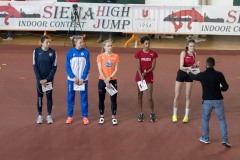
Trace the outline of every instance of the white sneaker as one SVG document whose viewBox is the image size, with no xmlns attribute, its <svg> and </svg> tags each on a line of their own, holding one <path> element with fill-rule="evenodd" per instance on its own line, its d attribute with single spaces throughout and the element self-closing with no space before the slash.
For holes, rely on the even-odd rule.
<svg viewBox="0 0 240 160">
<path fill-rule="evenodd" d="M 104 117 L 100 117 L 99 122 L 100 125 L 103 125 L 104 123 Z"/>
<path fill-rule="evenodd" d="M 112 118 L 112 123 L 113 125 L 117 125 L 118 123 L 116 118 Z"/>
<path fill-rule="evenodd" d="M 39 115 L 36 120 L 37 124 L 42 124 L 43 122 L 43 116 Z"/>
<path fill-rule="evenodd" d="M 51 115 L 48 115 L 46 118 L 46 120 L 48 124 L 52 124 L 53 122 Z"/>
<path fill-rule="evenodd" d="M 13 38 L 11 37 L 8 37 L 5 39 L 2 40 L 13 40 Z"/>
</svg>

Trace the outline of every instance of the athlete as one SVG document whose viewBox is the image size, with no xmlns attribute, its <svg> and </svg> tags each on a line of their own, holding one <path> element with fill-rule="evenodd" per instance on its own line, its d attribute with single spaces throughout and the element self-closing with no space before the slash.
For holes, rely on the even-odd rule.
<svg viewBox="0 0 240 160">
<path fill-rule="evenodd" d="M 199 67 L 199 62 L 200 61 L 196 62 L 195 42 L 195 41 L 191 39 L 187 42 L 187 44 L 185 50 L 186 51 L 182 51 L 180 57 L 180 67 L 177 73 L 177 75 L 175 85 L 175 97 L 173 103 L 173 109 L 172 122 L 176 123 L 178 121 L 177 116 L 177 112 L 179 101 L 180 94 L 182 89 L 182 85 L 183 85 L 185 81 L 186 85 L 186 98 L 185 111 L 185 115 L 182 121 L 184 122 L 182 123 L 187 123 L 189 120 L 190 103 L 191 97 L 192 84 L 193 80 L 188 77 L 190 76 L 186 73 L 189 69 L 190 68 L 194 68 Z"/>
<path fill-rule="evenodd" d="M 102 53 L 97 56 L 97 64 L 100 76 L 99 77 L 98 87 L 99 101 L 99 109 L 100 115 L 99 124 L 104 124 L 104 115 L 105 105 L 104 103 L 105 99 L 106 91 L 105 87 L 110 88 L 111 88 L 111 84 L 117 91 L 117 80 L 116 75 L 118 71 L 119 65 L 120 60 L 118 55 L 112 52 L 112 42 L 111 40 L 107 40 L 103 42 Z M 113 94 L 115 95 L 110 96 L 111 103 L 112 119 L 112 123 L 113 125 L 117 125 L 118 123 L 117 119 L 116 119 L 117 105 L 117 93 Z"/>
<path fill-rule="evenodd" d="M 40 41 L 41 41 L 42 46 L 35 49 L 33 53 L 33 66 L 36 78 L 37 96 L 37 109 L 38 111 L 37 124 L 42 124 L 43 122 L 42 109 L 42 104 L 43 94 L 42 86 L 46 87 L 49 83 L 50 81 L 53 85 L 54 76 L 57 69 L 57 55 L 55 51 L 49 47 L 51 42 L 49 37 L 47 36 L 42 36 Z M 51 115 L 52 111 L 53 100 L 52 99 L 52 90 L 48 90 L 47 92 L 46 90 L 47 104 L 47 110 L 48 114 L 46 118 L 46 122 L 49 124 L 53 124 L 53 120 Z"/>
<path fill-rule="evenodd" d="M 156 63 L 156 59 L 158 56 L 156 52 L 150 49 L 150 41 L 149 37 L 145 36 L 140 39 L 141 44 L 143 45 L 143 49 L 139 51 L 135 54 L 135 58 L 137 59 L 137 70 L 135 78 L 136 82 L 145 80 L 147 84 L 148 89 L 146 91 L 150 108 L 151 113 L 150 114 L 150 118 L 151 122 L 156 122 L 157 120 L 156 114 L 154 112 L 154 102 L 152 97 L 153 89 L 153 71 L 155 68 Z M 137 85 L 138 89 L 138 105 L 140 112 L 140 113 L 138 116 L 138 120 L 139 122 L 143 122 L 145 117 L 143 112 L 142 109 L 142 103 L 143 91 L 142 93 Z"/>
<path fill-rule="evenodd" d="M 75 92 L 74 87 L 77 86 L 84 86 L 82 90 L 80 90 L 81 104 L 81 109 L 83 121 L 84 124 L 87 125 L 89 124 L 88 113 L 88 75 L 90 68 L 90 54 L 88 50 L 84 48 L 84 42 L 83 37 L 79 36 L 73 36 L 72 43 L 73 41 L 73 48 L 72 48 L 67 52 L 66 61 L 66 69 L 68 77 L 68 96 L 67 100 L 68 104 L 68 117 L 66 121 L 67 124 L 71 124 L 73 121 L 73 113 L 75 101 Z"/>
</svg>

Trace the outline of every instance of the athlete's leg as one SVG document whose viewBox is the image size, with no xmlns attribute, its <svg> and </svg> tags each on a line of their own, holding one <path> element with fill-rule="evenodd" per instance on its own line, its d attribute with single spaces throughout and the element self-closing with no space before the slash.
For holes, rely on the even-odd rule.
<svg viewBox="0 0 240 160">
<path fill-rule="evenodd" d="M 147 86 L 148 86 L 147 93 L 148 100 L 151 112 L 152 113 L 154 113 L 154 102 L 152 97 L 153 89 L 153 83 L 148 83 Z"/>
<path fill-rule="evenodd" d="M 105 89 L 106 85 L 104 81 L 103 80 L 99 80 L 98 87 L 99 101 L 99 109 L 100 115 L 104 115 L 105 106 L 104 102 L 105 100 L 106 90 Z"/>
<path fill-rule="evenodd" d="M 142 102 L 143 92 L 140 91 L 138 86 L 137 84 L 138 96 L 138 107 L 140 111 L 141 114 L 142 112 L 142 106 L 143 100 Z"/>
</svg>

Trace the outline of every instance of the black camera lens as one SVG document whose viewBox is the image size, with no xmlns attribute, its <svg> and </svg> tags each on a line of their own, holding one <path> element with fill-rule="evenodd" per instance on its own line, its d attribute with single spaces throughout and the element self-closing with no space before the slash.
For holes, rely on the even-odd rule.
<svg viewBox="0 0 240 160">
<path fill-rule="evenodd" d="M 73 4 L 73 6 L 72 7 L 76 9 L 78 6 L 77 4 Z"/>
</svg>

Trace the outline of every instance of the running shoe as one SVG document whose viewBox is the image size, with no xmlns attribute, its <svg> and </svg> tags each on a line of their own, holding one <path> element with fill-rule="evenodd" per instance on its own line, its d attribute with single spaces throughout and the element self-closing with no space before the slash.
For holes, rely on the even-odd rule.
<svg viewBox="0 0 240 160">
<path fill-rule="evenodd" d="M 52 119 L 51 115 L 48 115 L 46 118 L 47 125 L 48 124 L 52 124 L 53 123 L 53 119 Z"/>
<path fill-rule="evenodd" d="M 42 124 L 43 122 L 43 116 L 41 115 L 39 115 L 36 120 L 37 125 L 38 124 Z"/>
<path fill-rule="evenodd" d="M 118 123 L 117 119 L 116 118 L 112 118 L 112 123 L 113 125 L 117 125 Z"/>
<path fill-rule="evenodd" d="M 144 114 L 142 113 L 141 112 L 138 116 L 138 122 L 144 122 Z"/>
<path fill-rule="evenodd" d="M 222 145 L 224 145 L 226 147 L 232 147 L 232 145 L 227 141 L 229 140 L 224 140 L 222 141 Z"/>
<path fill-rule="evenodd" d="M 210 144 L 210 140 L 209 139 L 204 137 L 205 136 L 203 136 L 199 138 L 199 141 L 205 143 L 206 144 Z"/>
<path fill-rule="evenodd" d="M 151 122 L 156 122 L 157 120 L 156 114 L 154 113 L 150 113 L 150 118 Z"/>
<path fill-rule="evenodd" d="M 188 116 L 184 116 L 184 117 L 182 121 L 184 123 L 188 123 L 189 119 Z"/>
<path fill-rule="evenodd" d="M 89 121 L 87 117 L 83 118 L 83 121 L 84 125 L 88 125 L 89 123 Z"/>
<path fill-rule="evenodd" d="M 173 114 L 172 118 L 172 122 L 175 123 L 179 120 L 177 120 L 177 115 L 175 114 Z"/>
<path fill-rule="evenodd" d="M 104 117 L 100 117 L 99 122 L 100 125 L 103 125 L 104 123 Z"/>
<path fill-rule="evenodd" d="M 66 124 L 71 124 L 73 121 L 73 117 L 68 117 L 66 121 Z"/>
</svg>

